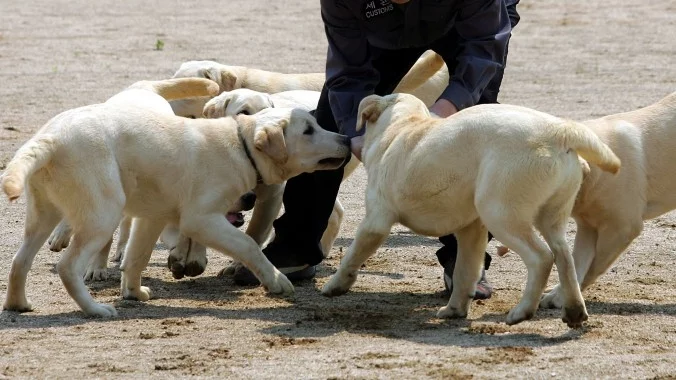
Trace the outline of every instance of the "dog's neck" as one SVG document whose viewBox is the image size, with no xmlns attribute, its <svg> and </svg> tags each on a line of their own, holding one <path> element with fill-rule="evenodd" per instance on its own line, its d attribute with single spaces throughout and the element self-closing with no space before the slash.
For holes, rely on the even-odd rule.
<svg viewBox="0 0 676 380">
<path fill-rule="evenodd" d="M 242 133 L 242 127 L 239 125 L 237 129 L 238 133 L 238 137 L 241 143 L 245 153 L 253 168 L 255 172 L 256 176 L 256 183 L 259 184 L 263 183 L 262 175 L 261 174 L 254 159 L 248 146 L 247 142 Z"/>
</svg>

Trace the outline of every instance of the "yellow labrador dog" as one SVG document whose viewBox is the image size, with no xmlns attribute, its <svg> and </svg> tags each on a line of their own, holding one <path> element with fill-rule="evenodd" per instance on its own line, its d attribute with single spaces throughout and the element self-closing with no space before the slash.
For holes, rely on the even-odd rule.
<svg viewBox="0 0 676 380">
<path fill-rule="evenodd" d="M 256 243 L 226 220 L 225 215 L 234 203 L 259 182 L 270 184 L 280 183 L 300 173 L 340 167 L 350 155 L 349 142 L 345 136 L 323 130 L 307 112 L 289 109 L 269 109 L 254 116 L 243 115 L 233 118 L 191 120 L 175 116 L 165 97 L 212 95 L 215 91 L 215 84 L 205 79 L 190 78 L 151 82 L 139 82 L 103 103 L 66 111 L 49 121 L 34 137 L 21 147 L 7 167 L 1 181 L 2 189 L 12 201 L 25 191 L 27 198 L 27 212 L 24 242 L 12 261 L 4 309 L 26 311 L 33 309 L 25 293 L 26 278 L 35 254 L 63 215 L 73 230 L 72 241 L 56 267 L 67 291 L 86 314 L 103 317 L 117 315 L 114 307 L 96 302 L 89 293 L 82 278 L 85 267 L 94 255 L 110 247 L 111 236 L 124 214 L 133 217 L 130 237 L 121 267 L 122 273 L 121 288 L 123 298 L 146 300 L 151 297 L 150 289 L 141 285 L 141 273 L 147 265 L 155 243 L 167 223 L 178 225 L 181 234 L 233 257 L 249 267 L 270 293 L 289 294 L 294 290 L 289 280 L 267 260 Z"/>
<path fill-rule="evenodd" d="M 288 107 L 306 110 L 312 110 L 316 108 L 320 93 L 316 91 L 296 90 L 269 94 L 242 88 L 224 92 L 208 101 L 203 112 L 206 118 L 216 118 L 246 114 L 251 115 L 272 107 Z M 246 232 L 250 236 L 261 246 L 268 240 L 272 231 L 272 224 L 281 209 L 283 192 L 283 185 L 258 185 L 254 191 L 257 196 L 254 211 Z M 170 247 L 176 247 L 170 250 L 169 261 L 169 267 L 176 278 L 180 278 L 183 274 L 191 276 L 202 273 L 206 266 L 207 260 L 205 247 L 178 237 L 170 238 L 164 237 L 164 241 L 179 241 Z M 321 241 L 321 247 L 325 257 L 328 255 L 338 235 L 344 214 L 344 209 L 337 198 L 326 230 Z M 345 167 L 343 179 L 349 177 L 359 164 L 358 159 L 354 158 Z M 241 263 L 235 262 L 221 271 L 220 275 L 227 275 L 233 273 Z"/>
<path fill-rule="evenodd" d="M 183 62 L 172 78 L 197 77 L 210 79 L 218 83 L 221 92 L 244 88 L 265 93 L 273 94 L 286 91 L 298 90 L 321 91 L 325 80 L 325 73 L 288 74 L 268 71 L 239 66 L 226 65 L 213 61 L 204 60 Z M 436 101 L 448 84 L 449 74 L 442 58 L 432 51 L 428 51 L 419 58 L 393 92 L 400 93 L 410 93 L 421 99 L 429 106 Z M 175 100 L 170 103 L 176 115 L 193 118 L 199 118 L 209 97 L 195 97 L 197 98 Z"/>
<path fill-rule="evenodd" d="M 520 255 L 528 268 L 528 278 L 523 298 L 507 315 L 507 324 L 515 324 L 533 317 L 555 259 L 559 271 L 564 299 L 563 320 L 571 327 L 579 326 L 588 316 L 576 279 L 572 259 L 565 240 L 566 225 L 583 175 L 577 154 L 609 172 L 617 172 L 621 163 L 610 149 L 586 126 L 526 108 L 507 105 L 482 105 L 471 107 L 445 119 L 432 117 L 423 102 L 409 95 L 395 94 L 385 97 L 369 96 L 360 103 L 358 127 L 366 126 L 363 160 L 367 173 L 366 214 L 357 231 L 355 239 L 335 274 L 322 288 L 323 295 L 334 296 L 347 292 L 356 279 L 359 268 L 380 246 L 395 223 L 400 223 L 417 233 L 430 236 L 441 236 L 454 233 L 459 245 L 458 261 L 453 276 L 453 292 L 447 306 L 439 309 L 438 317 L 465 318 L 482 268 L 488 228 L 498 240 Z M 535 228 L 541 232 L 550 247 L 538 238 Z"/>
<path fill-rule="evenodd" d="M 278 107 L 286 107 L 297 108 L 310 111 L 315 109 L 319 100 L 320 92 L 303 90 L 286 91 L 273 94 L 269 94 L 242 88 L 220 94 L 207 102 L 203 111 L 204 116 L 208 118 L 214 118 L 244 114 L 254 114 L 267 108 Z M 338 234 L 344 213 L 344 209 L 337 199 L 326 230 L 321 241 L 321 246 L 326 258 Z M 343 181 L 349 177 L 361 162 L 353 157 L 344 169 Z M 269 230 L 273 220 L 267 219 L 256 222 L 266 224 Z M 269 213 L 276 216 L 281 206 L 281 198 L 277 202 L 277 212 Z M 276 196 L 281 197 L 281 192 L 276 194 Z"/>
<path fill-rule="evenodd" d="M 676 92 L 653 104 L 637 110 L 583 122 L 590 128 L 619 156 L 623 163 L 621 173 L 613 176 L 591 167 L 582 184 L 573 212 L 577 225 L 577 231 L 573 252 L 577 276 L 582 292 L 605 273 L 621 254 L 642 231 L 643 221 L 651 219 L 676 209 L 676 173 L 673 168 L 676 161 Z M 541 303 L 542 307 L 562 307 L 562 287 L 558 285 L 544 297 Z"/>
</svg>

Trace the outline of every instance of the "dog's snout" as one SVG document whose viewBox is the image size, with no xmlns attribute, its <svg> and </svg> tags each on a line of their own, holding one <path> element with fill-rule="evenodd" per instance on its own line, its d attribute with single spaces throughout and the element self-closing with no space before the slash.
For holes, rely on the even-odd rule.
<svg viewBox="0 0 676 380">
<path fill-rule="evenodd" d="M 243 211 L 247 211 L 253 209 L 256 201 L 256 194 L 252 192 L 248 192 L 241 197 L 242 207 L 243 207 Z"/>
</svg>

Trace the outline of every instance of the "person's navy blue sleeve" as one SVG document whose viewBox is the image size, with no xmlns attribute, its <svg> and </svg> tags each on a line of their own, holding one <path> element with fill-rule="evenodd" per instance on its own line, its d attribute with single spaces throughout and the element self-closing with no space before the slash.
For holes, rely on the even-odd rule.
<svg viewBox="0 0 676 380">
<path fill-rule="evenodd" d="M 460 39 L 460 53 L 457 58 L 456 67 L 453 73 L 449 73 L 451 77 L 449 84 L 440 97 L 453 103 L 459 110 L 475 105 L 478 101 L 483 91 L 496 72 L 498 68 L 504 64 L 505 51 L 511 32 L 510 22 L 504 0 L 476 0 L 466 2 L 458 12 L 455 21 L 455 27 Z"/>
<path fill-rule="evenodd" d="M 373 94 L 376 85 L 379 81 L 379 73 L 373 68 L 371 60 L 371 53 L 368 41 L 359 27 L 357 17 L 339 0 L 321 0 L 321 11 L 328 43 L 328 48 L 326 64 L 326 84 L 330 106 L 340 132 L 352 138 L 364 132 L 356 133 L 356 123 L 358 107 L 361 100 L 367 96 Z"/>
</svg>

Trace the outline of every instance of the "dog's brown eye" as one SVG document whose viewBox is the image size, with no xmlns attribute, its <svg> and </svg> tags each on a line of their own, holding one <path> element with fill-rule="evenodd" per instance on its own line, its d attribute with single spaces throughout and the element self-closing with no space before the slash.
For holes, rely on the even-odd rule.
<svg viewBox="0 0 676 380">
<path fill-rule="evenodd" d="M 246 115 L 250 115 L 249 111 L 245 110 L 243 110 L 239 112 L 241 113 L 239 114 Z"/>
<path fill-rule="evenodd" d="M 305 135 L 312 135 L 314 132 L 314 128 L 312 126 L 308 125 L 308 126 L 304 132 L 302 133 Z"/>
</svg>

